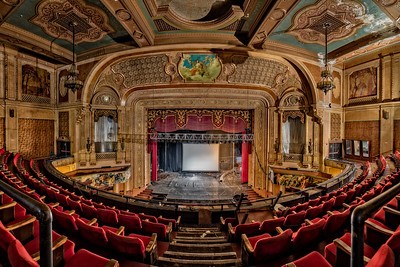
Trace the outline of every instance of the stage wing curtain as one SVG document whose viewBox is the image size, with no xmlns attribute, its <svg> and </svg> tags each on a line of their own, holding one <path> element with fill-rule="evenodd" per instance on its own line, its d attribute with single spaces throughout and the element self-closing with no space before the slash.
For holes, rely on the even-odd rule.
<svg viewBox="0 0 400 267">
<path fill-rule="evenodd" d="M 240 133 L 244 131 L 247 127 L 247 123 L 240 118 L 236 118 L 229 116 L 224 116 L 224 123 L 219 127 L 215 126 L 211 115 L 209 116 L 204 115 L 200 117 L 193 115 L 188 115 L 186 124 L 182 127 L 178 126 L 175 120 L 175 116 L 170 115 L 163 119 L 159 118 L 154 122 L 154 127 L 157 132 L 174 132 L 180 130 L 204 131 L 215 130 L 221 130 L 228 133 Z"/>
<path fill-rule="evenodd" d="M 282 138 L 283 152 L 286 154 L 302 154 L 304 149 L 305 143 L 305 124 L 301 122 L 301 118 L 298 117 L 294 118 L 289 117 L 285 123 L 283 123 L 282 130 Z"/>
<path fill-rule="evenodd" d="M 158 146 L 158 155 L 159 169 L 161 169 L 165 171 L 178 172 L 182 171 L 182 143 L 171 143 L 167 142 L 165 143 L 159 143 Z"/>
</svg>

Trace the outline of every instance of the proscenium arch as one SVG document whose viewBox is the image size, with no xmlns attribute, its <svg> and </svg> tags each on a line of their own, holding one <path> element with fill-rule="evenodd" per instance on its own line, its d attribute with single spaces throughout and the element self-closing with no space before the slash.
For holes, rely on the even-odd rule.
<svg viewBox="0 0 400 267">
<path fill-rule="evenodd" d="M 261 169 L 267 166 L 259 166 L 258 159 L 263 164 L 268 163 L 268 134 L 267 129 L 270 124 L 268 110 L 272 100 L 271 96 L 260 90 L 225 88 L 209 88 L 199 87 L 186 89 L 184 99 L 181 96 L 182 89 L 171 88 L 167 88 L 146 90 L 132 91 L 126 101 L 126 106 L 130 113 L 127 117 L 131 120 L 128 124 L 132 125 L 131 134 L 136 137 L 147 135 L 147 109 L 154 109 L 195 108 L 245 109 L 254 111 L 253 125 L 254 137 L 253 147 L 254 151 L 250 156 L 249 173 L 249 185 L 259 188 L 266 188 L 265 175 Z M 144 186 L 150 183 L 150 156 L 147 152 L 146 142 L 141 142 L 137 140 L 131 144 L 131 161 L 134 179 L 141 179 L 134 182 L 134 187 Z M 226 98 L 229 93 L 230 99 Z"/>
</svg>

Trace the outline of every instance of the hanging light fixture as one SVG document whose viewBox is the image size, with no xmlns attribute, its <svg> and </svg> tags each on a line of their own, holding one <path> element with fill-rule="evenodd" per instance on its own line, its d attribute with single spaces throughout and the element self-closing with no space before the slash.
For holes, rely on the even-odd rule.
<svg viewBox="0 0 400 267">
<path fill-rule="evenodd" d="M 68 72 L 68 74 L 64 83 L 65 88 L 69 89 L 74 93 L 78 90 L 82 89 L 83 85 L 83 82 L 78 79 L 78 76 L 79 72 L 75 63 L 75 27 L 78 25 L 77 22 L 72 22 L 68 25 L 72 28 L 72 49 L 73 59 L 71 67 Z"/>
<path fill-rule="evenodd" d="M 325 23 L 324 22 L 323 27 L 325 31 L 325 52 L 323 62 L 324 66 L 321 72 L 321 79 L 317 84 L 317 88 L 323 91 L 325 95 L 329 90 L 331 90 L 335 88 L 335 87 L 331 70 L 328 63 L 328 28 L 332 25 L 329 23 Z"/>
</svg>

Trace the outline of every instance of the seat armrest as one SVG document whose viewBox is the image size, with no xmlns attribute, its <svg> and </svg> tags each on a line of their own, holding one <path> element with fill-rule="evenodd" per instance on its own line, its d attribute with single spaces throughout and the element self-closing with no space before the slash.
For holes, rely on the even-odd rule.
<svg viewBox="0 0 400 267">
<path fill-rule="evenodd" d="M 276 230 L 278 234 L 280 234 L 284 232 L 284 230 L 280 227 L 276 227 Z"/>
<path fill-rule="evenodd" d="M 167 233 L 171 233 L 172 231 L 172 222 L 169 222 L 167 228 Z"/>
<path fill-rule="evenodd" d="M 47 205 L 51 207 L 53 208 L 58 207 L 60 205 L 59 202 L 55 202 L 57 203 L 51 203 Z"/>
<path fill-rule="evenodd" d="M 14 224 L 8 225 L 7 224 L 6 229 L 9 231 L 13 231 L 17 230 L 21 227 L 26 226 L 30 224 L 32 224 L 32 229 L 33 227 L 33 222 L 35 222 L 36 218 L 35 216 L 30 216 L 25 219 Z"/>
<path fill-rule="evenodd" d="M 155 249 L 157 248 L 157 233 L 153 233 L 151 237 L 150 241 L 147 246 L 146 249 L 146 253 L 150 253 Z"/>
<path fill-rule="evenodd" d="M 40 196 L 40 198 L 43 202 L 46 197 L 46 195 L 42 195 L 44 196 Z"/>
<path fill-rule="evenodd" d="M 387 212 L 391 213 L 395 215 L 400 216 L 400 211 L 397 210 L 387 206 L 383 206 L 384 211 Z"/>
<path fill-rule="evenodd" d="M 389 229 L 384 228 L 368 220 L 366 220 L 365 223 L 366 227 L 369 228 L 373 229 L 379 232 L 380 233 L 384 234 L 390 237 L 395 232 Z"/>
<path fill-rule="evenodd" d="M 66 236 L 62 235 L 61 236 L 57 238 L 57 239 L 53 241 L 52 247 L 52 251 L 53 251 L 60 247 L 64 245 L 68 239 Z M 33 254 L 30 256 L 34 259 L 32 260 L 39 261 L 40 259 L 40 252 L 37 252 Z"/>
<path fill-rule="evenodd" d="M 307 219 L 305 219 L 306 226 L 307 225 L 312 225 L 313 223 L 311 220 Z"/>
<path fill-rule="evenodd" d="M 71 215 L 75 214 L 75 210 L 71 210 L 67 211 L 64 211 L 65 213 Z"/>
<path fill-rule="evenodd" d="M 114 260 L 115 259 L 110 259 L 109 262 L 104 265 L 104 267 L 118 267 L 119 265 L 118 261 Z"/>
<path fill-rule="evenodd" d="M 93 218 L 93 219 L 86 223 L 89 225 L 95 225 L 93 224 L 97 223 L 97 218 Z"/>
<path fill-rule="evenodd" d="M 242 239 L 242 249 L 246 250 L 250 255 L 250 253 L 252 254 L 254 253 L 254 249 L 250 243 L 246 234 L 243 234 L 241 235 Z"/>
<path fill-rule="evenodd" d="M 12 207 L 15 207 L 17 203 L 18 202 L 12 201 L 14 202 L 11 202 L 4 204 L 0 206 L 0 210 L 8 209 Z"/>
<path fill-rule="evenodd" d="M 327 211 L 327 214 L 330 216 L 334 214 L 332 211 Z"/>
<path fill-rule="evenodd" d="M 236 234 L 235 233 L 235 231 L 231 223 L 228 223 L 228 233 L 232 235 Z"/>
<path fill-rule="evenodd" d="M 350 207 L 350 205 L 346 203 L 343 203 L 342 206 L 346 208 L 346 209 Z"/>
<path fill-rule="evenodd" d="M 176 225 L 178 229 L 179 226 L 181 221 L 181 217 L 180 214 L 176 220 Z"/>
<path fill-rule="evenodd" d="M 123 234 L 125 227 L 124 226 L 120 226 L 117 231 L 116 233 L 117 235 L 121 235 L 122 232 Z"/>
</svg>

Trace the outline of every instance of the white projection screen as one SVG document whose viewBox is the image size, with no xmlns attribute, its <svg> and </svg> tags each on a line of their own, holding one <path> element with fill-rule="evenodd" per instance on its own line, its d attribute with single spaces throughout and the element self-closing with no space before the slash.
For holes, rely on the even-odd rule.
<svg viewBox="0 0 400 267">
<path fill-rule="evenodd" d="M 219 171 L 219 144 L 193 144 L 183 143 L 183 150 L 182 171 L 194 171 L 199 172 L 206 171 L 210 172 Z"/>
</svg>

